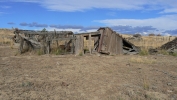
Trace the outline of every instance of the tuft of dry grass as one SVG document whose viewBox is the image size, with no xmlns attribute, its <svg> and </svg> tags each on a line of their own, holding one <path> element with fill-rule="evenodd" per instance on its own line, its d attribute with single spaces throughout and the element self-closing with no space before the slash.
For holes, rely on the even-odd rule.
<svg viewBox="0 0 177 100">
<path fill-rule="evenodd" d="M 14 33 L 13 35 L 13 30 L 5 29 L 0 29 L 0 44 L 5 45 L 11 45 L 12 48 L 13 42 L 11 38 L 12 36 L 13 38 Z"/>
<path fill-rule="evenodd" d="M 149 90 L 150 86 L 149 81 L 147 78 L 147 76 L 144 76 L 143 79 L 143 87 L 145 90 Z"/>
<path fill-rule="evenodd" d="M 149 55 L 149 50 L 146 48 L 142 48 L 140 52 L 139 51 L 139 55 L 143 56 L 148 55 Z"/>
<path fill-rule="evenodd" d="M 132 57 L 131 59 L 130 57 L 130 62 L 136 63 L 149 64 L 153 64 L 157 61 L 156 60 L 152 59 L 147 59 L 147 57 Z"/>
<path fill-rule="evenodd" d="M 0 43 L 3 44 L 11 44 L 12 41 L 10 41 L 12 40 L 6 37 L 0 37 Z"/>
</svg>

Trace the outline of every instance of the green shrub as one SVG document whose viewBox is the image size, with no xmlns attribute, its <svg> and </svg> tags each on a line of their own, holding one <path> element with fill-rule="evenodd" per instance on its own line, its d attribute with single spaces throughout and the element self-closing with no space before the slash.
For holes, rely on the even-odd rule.
<svg viewBox="0 0 177 100">
<path fill-rule="evenodd" d="M 40 49 L 38 50 L 37 51 L 38 56 L 39 55 L 43 55 L 45 53 Z"/>
<path fill-rule="evenodd" d="M 139 55 L 143 56 L 148 55 L 149 55 L 148 49 L 141 49 L 141 52 L 140 50 Z"/>
<path fill-rule="evenodd" d="M 24 87 L 29 87 L 33 85 L 33 83 L 28 81 L 26 82 L 22 82 L 21 86 Z"/>
<path fill-rule="evenodd" d="M 177 56 L 177 52 L 172 52 L 174 53 L 169 53 L 169 55 L 173 56 Z"/>
<path fill-rule="evenodd" d="M 57 55 L 61 55 L 65 53 L 65 51 L 60 48 L 56 48 L 52 50 L 51 53 Z"/>
<path fill-rule="evenodd" d="M 169 52 L 166 50 L 160 50 L 159 53 L 165 55 L 169 55 Z"/>
<path fill-rule="evenodd" d="M 83 56 L 83 52 L 81 52 L 80 51 L 79 56 Z"/>
</svg>

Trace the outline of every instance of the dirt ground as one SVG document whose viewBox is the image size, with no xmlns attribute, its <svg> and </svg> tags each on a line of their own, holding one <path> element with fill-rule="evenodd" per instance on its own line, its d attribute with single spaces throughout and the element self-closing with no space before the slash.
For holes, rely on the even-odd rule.
<svg viewBox="0 0 177 100">
<path fill-rule="evenodd" d="M 0 46 L 0 100 L 177 100 L 177 57 L 161 55 L 142 56 L 136 55 L 119 55 L 115 56 L 95 55 L 73 56 L 75 55 L 42 55 L 40 56 L 35 54 L 27 53 L 20 55 L 16 55 L 18 50 L 14 48 L 10 48 L 10 46 Z"/>
</svg>

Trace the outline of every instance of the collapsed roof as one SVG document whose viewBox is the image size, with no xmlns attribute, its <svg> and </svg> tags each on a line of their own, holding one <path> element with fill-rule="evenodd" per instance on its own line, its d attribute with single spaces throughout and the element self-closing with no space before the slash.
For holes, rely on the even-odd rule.
<svg viewBox="0 0 177 100">
<path fill-rule="evenodd" d="M 171 41 L 166 43 L 160 47 L 160 49 L 169 50 L 167 51 L 173 52 L 177 52 L 177 38 L 176 38 Z"/>
</svg>

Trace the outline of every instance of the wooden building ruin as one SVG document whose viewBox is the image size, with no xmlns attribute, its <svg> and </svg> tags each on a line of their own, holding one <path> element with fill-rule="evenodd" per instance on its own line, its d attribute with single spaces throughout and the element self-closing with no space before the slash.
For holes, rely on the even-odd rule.
<svg viewBox="0 0 177 100">
<path fill-rule="evenodd" d="M 19 30 L 14 31 L 15 37 L 14 35 L 14 39 L 15 41 L 20 43 L 19 50 L 20 53 L 22 53 L 25 45 L 26 47 L 33 49 L 31 50 L 38 49 L 42 49 L 44 53 L 49 54 L 54 46 L 72 54 L 76 54 L 76 55 L 88 53 L 92 54 L 94 53 L 98 53 L 112 55 L 116 55 L 128 53 L 137 53 L 138 51 L 136 47 L 135 46 L 124 39 L 118 34 L 114 31 L 108 27 L 100 27 L 96 32 L 92 32 L 75 34 L 73 32 L 69 31 L 47 31 L 43 32 L 39 31 Z"/>
</svg>

